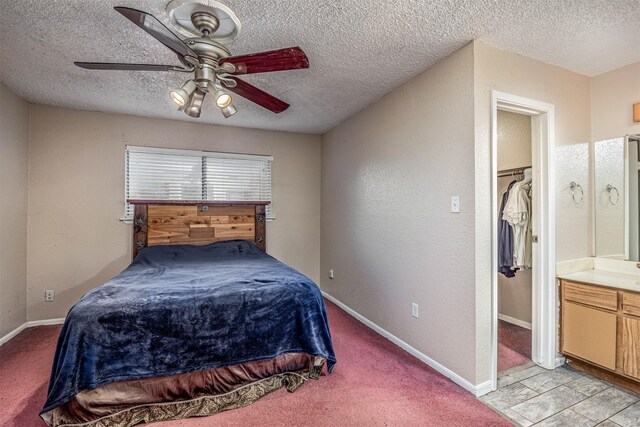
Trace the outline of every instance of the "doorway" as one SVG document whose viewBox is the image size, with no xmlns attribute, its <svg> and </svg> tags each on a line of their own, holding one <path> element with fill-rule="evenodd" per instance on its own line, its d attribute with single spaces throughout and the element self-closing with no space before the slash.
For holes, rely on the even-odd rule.
<svg viewBox="0 0 640 427">
<path fill-rule="evenodd" d="M 503 372 L 531 361 L 532 335 L 532 224 L 531 219 L 536 207 L 532 205 L 532 192 L 537 183 L 533 178 L 532 169 L 532 116 L 503 110 L 499 108 L 497 112 L 497 126 L 498 204 L 493 208 L 498 209 L 497 227 L 498 231 L 498 290 L 497 294 L 498 314 L 498 356 L 497 369 L 499 373 Z"/>
<path fill-rule="evenodd" d="M 492 298 L 492 390 L 497 389 L 498 355 L 498 330 L 499 326 L 498 311 L 498 208 L 498 167 L 498 110 L 528 116 L 531 122 L 531 168 L 532 180 L 535 184 L 531 190 L 531 238 L 531 361 L 547 369 L 554 369 L 557 364 L 557 298 L 555 280 L 555 217 L 554 164 L 553 153 L 555 142 L 554 105 L 497 91 L 492 91 L 491 100 L 491 131 L 492 211 Z"/>
</svg>

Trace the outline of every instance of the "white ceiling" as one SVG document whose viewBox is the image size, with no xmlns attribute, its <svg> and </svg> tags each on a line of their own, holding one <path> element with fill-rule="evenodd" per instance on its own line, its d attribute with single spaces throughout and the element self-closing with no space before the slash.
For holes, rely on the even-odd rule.
<svg viewBox="0 0 640 427">
<path fill-rule="evenodd" d="M 128 6 L 149 12 L 171 28 L 164 9 L 168 1 L 140 0 L 107 1 L 101 0 L 2 0 L 0 7 L 0 79 L 17 94 L 31 102 L 82 109 L 268 129 L 317 133 L 324 132 L 475 38 L 497 47 L 591 76 L 640 61 L 640 1 L 636 0 L 308 0 L 222 0 L 242 21 L 243 29 L 236 41 L 229 45 L 233 55 L 300 45 L 310 59 L 310 69 L 248 76 L 244 79 L 290 103 L 292 108 L 277 116 L 243 99 L 235 101 L 240 113 L 226 120 L 209 102 L 199 119 L 192 119 L 177 110 L 168 97 L 168 90 L 182 84 L 188 75 L 180 73 L 166 73 L 84 70 L 74 66 L 73 61 L 177 64 L 175 55 L 114 10 L 112 6 Z"/>
</svg>

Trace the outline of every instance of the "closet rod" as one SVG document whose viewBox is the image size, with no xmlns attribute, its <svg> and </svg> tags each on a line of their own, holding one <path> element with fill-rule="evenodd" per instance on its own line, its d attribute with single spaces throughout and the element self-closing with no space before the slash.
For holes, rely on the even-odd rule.
<svg viewBox="0 0 640 427">
<path fill-rule="evenodd" d="M 530 166 L 526 166 L 524 167 L 523 167 L 508 169 L 498 171 L 497 175 L 498 177 L 502 177 L 518 175 L 524 174 L 524 170 L 529 169 L 532 167 Z"/>
</svg>

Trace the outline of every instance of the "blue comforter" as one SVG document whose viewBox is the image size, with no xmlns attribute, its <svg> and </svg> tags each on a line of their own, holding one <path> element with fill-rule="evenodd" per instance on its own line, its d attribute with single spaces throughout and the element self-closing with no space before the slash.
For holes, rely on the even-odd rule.
<svg viewBox="0 0 640 427">
<path fill-rule="evenodd" d="M 156 246 L 143 249 L 130 266 L 113 279 L 83 296 L 69 311 L 58 341 L 46 400 L 42 414 L 72 399 L 80 390 L 95 388 L 111 382 L 171 375 L 215 368 L 275 357 L 286 352 L 303 352 L 328 359 L 329 372 L 334 367 L 335 358 L 323 300 L 319 289 L 310 279 L 263 252 L 251 243 L 244 241 L 226 241 L 203 246 Z"/>
</svg>

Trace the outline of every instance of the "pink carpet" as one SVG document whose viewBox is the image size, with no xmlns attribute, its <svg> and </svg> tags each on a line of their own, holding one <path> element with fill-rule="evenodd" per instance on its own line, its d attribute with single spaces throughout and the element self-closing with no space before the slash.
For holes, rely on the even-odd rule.
<svg viewBox="0 0 640 427">
<path fill-rule="evenodd" d="M 513 324 L 499 320 L 498 323 L 498 372 L 526 363 L 531 360 L 531 331 Z"/>
<path fill-rule="evenodd" d="M 414 426 L 510 426 L 511 423 L 480 402 L 472 395 L 387 340 L 369 329 L 328 301 L 327 308 L 338 362 L 333 373 L 317 381 L 311 380 L 293 394 L 281 389 L 247 407 L 204 418 L 196 418 L 154 424 L 158 426 L 206 426 L 215 425 L 238 426 L 384 426 L 391 425 Z M 37 415 L 44 402 L 55 343 L 60 326 L 29 328 L 0 348 L 0 426 L 45 426 Z"/>
</svg>

